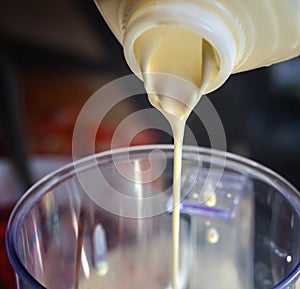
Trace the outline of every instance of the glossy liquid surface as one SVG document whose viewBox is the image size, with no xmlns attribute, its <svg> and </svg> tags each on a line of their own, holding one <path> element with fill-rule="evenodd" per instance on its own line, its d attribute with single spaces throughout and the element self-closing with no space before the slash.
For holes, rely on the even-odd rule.
<svg viewBox="0 0 300 289">
<path fill-rule="evenodd" d="M 173 201 L 172 244 L 172 289 L 179 289 L 179 262 L 180 207 L 181 189 L 182 149 L 185 126 L 186 121 L 192 110 L 199 101 L 208 84 L 215 78 L 218 72 L 219 64 L 217 55 L 212 47 L 209 43 L 192 32 L 176 27 L 159 27 L 146 32 L 136 41 L 135 48 L 136 59 L 140 64 L 146 90 L 150 101 L 152 105 L 162 112 L 170 124 L 172 130 L 174 141 Z"/>
</svg>

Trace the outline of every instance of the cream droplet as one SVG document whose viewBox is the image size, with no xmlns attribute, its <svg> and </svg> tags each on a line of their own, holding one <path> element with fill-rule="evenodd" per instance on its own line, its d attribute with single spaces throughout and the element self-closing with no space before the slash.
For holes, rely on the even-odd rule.
<svg viewBox="0 0 300 289">
<path fill-rule="evenodd" d="M 212 244 L 216 244 L 219 240 L 219 234 L 217 230 L 218 229 L 212 228 L 210 228 L 207 233 L 207 238 L 208 242 Z"/>
<path fill-rule="evenodd" d="M 217 202 L 217 198 L 215 193 L 213 192 L 209 193 L 207 193 L 207 195 L 205 199 L 205 204 L 210 207 L 214 207 L 215 206 Z"/>
</svg>

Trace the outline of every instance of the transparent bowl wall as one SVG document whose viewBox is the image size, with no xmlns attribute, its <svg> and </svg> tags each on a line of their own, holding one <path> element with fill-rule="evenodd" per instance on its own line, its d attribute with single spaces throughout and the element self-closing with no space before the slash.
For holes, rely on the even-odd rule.
<svg viewBox="0 0 300 289">
<path fill-rule="evenodd" d="M 105 278 L 113 278 L 117 288 L 138 288 L 143 281 L 143 288 L 160 289 L 170 288 L 171 272 L 172 190 L 173 147 L 166 145 L 135 147 L 106 152 L 70 164 L 44 178 L 29 190 L 16 206 L 10 218 L 6 236 L 7 249 L 11 263 L 16 273 L 18 288 L 34 288 L 77 289 L 97 271 L 100 282 L 96 288 L 110 288 Z M 293 288 L 300 275 L 300 208 L 299 193 L 287 182 L 275 173 L 256 163 L 232 154 L 195 147 L 184 147 L 183 159 L 181 215 L 180 277 L 184 289 L 233 289 Z M 93 172 L 100 172 L 100 178 Z"/>
</svg>

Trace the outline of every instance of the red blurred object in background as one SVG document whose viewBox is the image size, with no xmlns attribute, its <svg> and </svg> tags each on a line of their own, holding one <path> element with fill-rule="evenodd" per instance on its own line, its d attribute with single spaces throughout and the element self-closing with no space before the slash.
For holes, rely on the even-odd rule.
<svg viewBox="0 0 300 289">
<path fill-rule="evenodd" d="M 0 262 L 1 266 L 0 275 L 0 288 L 3 289 L 13 289 L 17 288 L 16 285 L 14 272 L 12 268 L 8 259 L 8 258 L 5 245 L 5 234 L 7 222 L 8 220 L 13 207 L 12 205 L 0 209 Z"/>
<path fill-rule="evenodd" d="M 5 240 L 5 236 L 7 223 L 14 206 L 24 191 L 17 178 L 11 162 L 3 158 L 4 159 L 0 159 L 0 289 L 17 289 L 14 271 L 9 261 L 6 250 Z M 50 172 L 62 166 L 70 161 L 70 158 L 64 157 L 45 156 L 43 157 L 35 157 L 30 159 L 30 164 L 34 177 L 35 181 Z"/>
</svg>

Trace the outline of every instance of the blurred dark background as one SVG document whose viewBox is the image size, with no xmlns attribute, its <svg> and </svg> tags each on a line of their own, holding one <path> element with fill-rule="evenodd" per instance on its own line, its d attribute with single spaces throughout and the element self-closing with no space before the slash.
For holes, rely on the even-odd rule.
<svg viewBox="0 0 300 289">
<path fill-rule="evenodd" d="M 0 156 L 6 164 L 12 164 L 11 172 L 16 175 L 14 181 L 20 183 L 23 192 L 36 178 L 31 168 L 31 156 L 70 156 L 73 127 L 81 107 L 94 91 L 110 81 L 130 73 L 124 59 L 121 47 L 103 21 L 92 0 L 47 0 L 41 1 L 30 0 L 26 1 L 0 1 Z M 227 144 L 227 150 L 253 159 L 277 171 L 300 189 L 300 58 L 249 72 L 233 75 L 222 88 L 207 96 L 216 108 L 225 129 Z M 115 128 L 124 117 L 143 108 L 150 108 L 146 95 L 138 95 L 120 104 L 101 126 L 101 130 L 97 137 L 96 144 L 98 151 L 110 148 L 110 141 Z M 165 142 L 171 143 L 171 136 L 158 131 L 147 131 L 134 139 L 133 144 Z M 207 134 L 198 117 L 194 113 L 189 119 L 188 124 L 195 134 L 199 145 L 210 146 Z M 13 204 L 19 196 L 15 198 L 7 198 L 14 183 L 2 174 L 0 178 L 1 185 L 0 202 Z M 0 220 L 5 223 L 4 209 L 0 207 Z M 2 281 L 0 288 L 9 288 L 9 281 Z M 0 245 L 0 253 L 4 246 L 2 241 Z M 149 119 L 138 120 L 147 123 Z M 5 225 L 0 228 L 4 232 Z M 120 146 L 124 145 L 120 139 Z"/>
<path fill-rule="evenodd" d="M 10 154 L 13 158 L 20 157 L 21 144 L 25 146 L 25 151 L 30 154 L 70 154 L 70 138 L 74 123 L 81 107 L 92 93 L 109 81 L 130 73 L 124 59 L 121 47 L 108 28 L 97 10 L 92 0 L 87 1 L 71 0 L 46 0 L 42 1 L 30 0 L 25 2 L 17 1 L 1 1 L 0 20 L 1 106 L 1 154 Z M 233 75 L 222 88 L 208 96 L 216 108 L 225 128 L 228 150 L 250 157 L 280 172 L 297 185 L 299 185 L 300 127 L 300 58 L 249 72 Z M 146 96 L 138 96 L 125 103 L 112 117 L 115 121 L 108 122 L 104 134 L 99 137 L 99 150 L 107 149 L 112 131 L 119 121 L 128 114 L 138 109 L 150 107 Z M 197 138 L 199 145 L 210 146 L 204 130 L 196 116 L 191 116 L 189 124 Z M 170 138 L 157 131 L 157 134 L 139 141 L 146 144 L 151 139 L 170 142 Z M 14 129 L 19 133 L 13 136 Z M 119 115 L 125 108 L 125 114 Z"/>
</svg>

